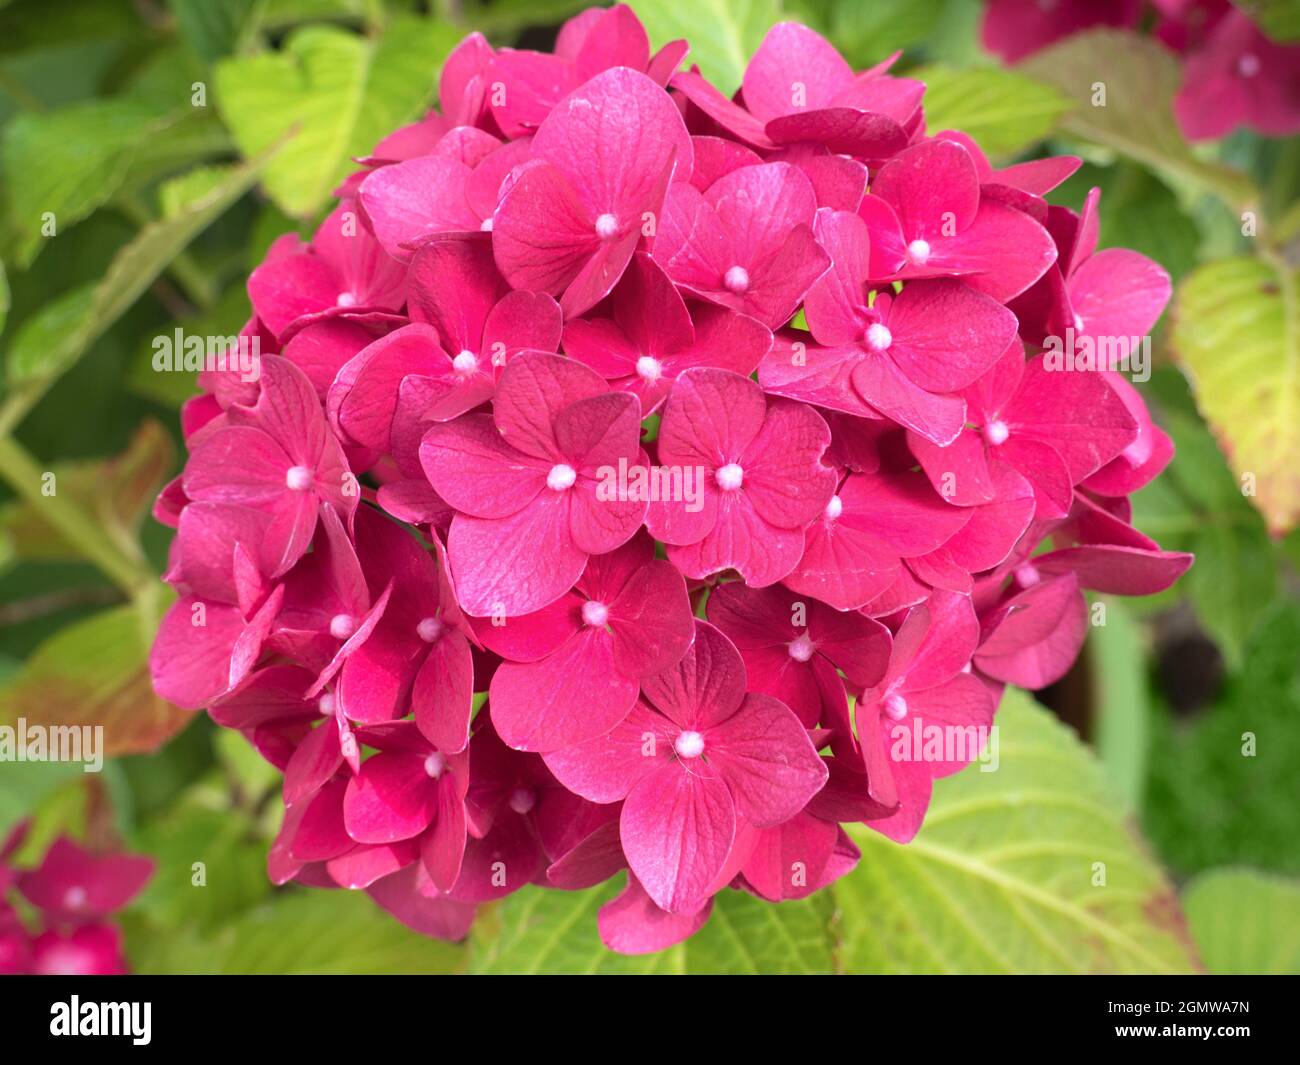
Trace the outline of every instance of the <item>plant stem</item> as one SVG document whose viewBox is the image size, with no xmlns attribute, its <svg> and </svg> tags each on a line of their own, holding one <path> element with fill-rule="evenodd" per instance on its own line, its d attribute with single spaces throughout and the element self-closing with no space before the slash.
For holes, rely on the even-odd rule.
<svg viewBox="0 0 1300 1065">
<path fill-rule="evenodd" d="M 8 435 L 0 435 L 0 476 L 11 485 L 17 494 L 38 510 L 42 518 L 84 557 L 95 565 L 129 596 L 134 597 L 146 583 L 153 583 L 154 577 L 142 562 L 131 559 L 112 543 L 96 526 L 94 519 L 73 502 L 57 494 L 45 495 L 42 491 L 43 472 L 36 461 L 18 442 Z"/>
</svg>

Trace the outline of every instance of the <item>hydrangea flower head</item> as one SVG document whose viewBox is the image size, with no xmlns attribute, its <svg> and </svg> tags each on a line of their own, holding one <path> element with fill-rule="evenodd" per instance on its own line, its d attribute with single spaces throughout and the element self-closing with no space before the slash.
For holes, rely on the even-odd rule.
<svg viewBox="0 0 1300 1065">
<path fill-rule="evenodd" d="M 1170 295 L 1165 272 L 1134 252 L 1097 248 L 1097 197 L 1076 215 L 1044 199 L 1080 162 L 1068 156 L 997 168 L 962 131 L 925 129 L 922 84 L 879 67 L 859 72 L 812 30 L 786 22 L 769 31 L 732 98 L 683 65 L 683 41 L 655 53 L 631 8 L 589 9 L 565 24 L 553 53 L 494 48 L 474 34 L 449 56 L 440 83 L 441 108 L 384 138 L 340 187 L 341 205 L 310 242 L 278 241 L 249 280 L 253 334 L 268 352 L 257 382 L 205 374 L 183 417 L 191 456 L 155 509 L 177 535 L 166 577 L 181 595 L 158 634 L 151 667 L 158 692 L 241 732 L 284 776 L 284 821 L 267 860 L 273 882 L 365 890 L 383 910 L 425 935 L 463 938 L 478 906 L 528 886 L 568 891 L 626 878 L 596 923 L 611 950 L 658 951 L 701 929 L 720 891 L 744 891 L 769 902 L 804 897 L 852 871 L 860 856 L 844 826 L 860 821 L 902 845 L 922 827 L 933 781 L 976 758 L 898 754 L 897 729 L 990 729 L 1003 684 L 1051 684 L 1075 661 L 1085 630 L 1083 589 L 1141 595 L 1168 587 L 1191 563 L 1131 527 L 1126 497 L 1158 475 L 1173 447 L 1112 365 L 1071 371 L 1048 359 L 1048 336 L 1069 326 L 1083 339 L 1150 330 Z"/>
</svg>

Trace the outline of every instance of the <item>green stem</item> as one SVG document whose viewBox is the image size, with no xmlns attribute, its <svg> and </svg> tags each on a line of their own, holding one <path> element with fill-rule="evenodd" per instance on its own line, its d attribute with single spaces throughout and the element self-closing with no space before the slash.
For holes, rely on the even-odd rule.
<svg viewBox="0 0 1300 1065">
<path fill-rule="evenodd" d="M 174 257 L 168 266 L 168 271 L 180 286 L 191 303 L 200 310 L 207 310 L 213 305 L 218 297 L 216 285 L 188 251 L 183 250 Z M 141 198 L 135 194 L 122 194 L 116 201 L 119 209 L 140 229 L 154 222 L 153 216 Z"/>
<path fill-rule="evenodd" d="M 43 473 L 35 459 L 16 441 L 8 435 L 0 435 L 0 477 L 9 483 L 17 494 L 36 509 L 44 521 L 84 557 L 93 563 L 129 596 L 134 597 L 145 584 L 154 582 L 154 578 L 143 561 L 131 559 L 101 533 L 92 517 L 71 501 L 56 494 L 46 495 L 42 492 Z"/>
</svg>

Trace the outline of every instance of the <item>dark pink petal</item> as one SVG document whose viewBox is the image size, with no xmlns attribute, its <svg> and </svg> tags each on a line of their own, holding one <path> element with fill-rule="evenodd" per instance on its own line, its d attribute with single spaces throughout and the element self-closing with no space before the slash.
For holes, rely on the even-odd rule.
<svg viewBox="0 0 1300 1065">
<path fill-rule="evenodd" d="M 746 68 L 742 88 L 745 104 L 751 112 L 765 122 L 801 109 L 816 109 L 828 106 L 853 81 L 853 70 L 829 42 L 807 27 L 793 22 L 781 22 L 769 30 Z M 795 93 L 800 93 L 801 102 L 795 103 Z"/>
<path fill-rule="evenodd" d="M 421 463 L 435 491 L 454 509 L 483 518 L 502 518 L 518 511 L 546 489 L 546 476 L 553 463 L 522 453 L 503 440 L 489 416 L 470 414 L 452 422 L 431 426 L 420 444 Z"/>
<path fill-rule="evenodd" d="M 545 765 L 567 789 L 593 802 L 612 803 L 623 799 L 637 782 L 660 766 L 671 764 L 677 730 L 669 720 L 638 701 L 622 722 L 606 733 L 584 744 L 547 753 L 544 757 Z"/>
<path fill-rule="evenodd" d="M 570 533 L 567 500 L 563 494 L 545 489 L 522 509 L 504 518 L 490 521 L 459 513 L 453 520 L 448 539 L 448 553 L 461 605 L 469 613 L 483 618 L 494 614 L 517 615 L 537 610 L 559 598 L 579 578 L 588 554 L 576 545 Z"/>
<path fill-rule="evenodd" d="M 1060 679 L 1075 661 L 1088 629 L 1086 604 L 1074 575 L 1068 574 L 1035 584 L 1008 600 L 999 611 L 1000 620 L 981 644 L 974 661 L 982 672 L 996 679 L 1033 689 L 1044 687 Z"/>
<path fill-rule="evenodd" d="M 579 632 L 552 654 L 538 662 L 524 664 L 504 663 L 493 676 L 490 694 L 492 720 L 503 742 L 516 749 L 545 753 L 581 744 L 606 733 L 624 719 L 638 698 L 636 680 L 620 672 L 615 665 L 613 639 L 604 629 L 589 627 Z"/>
<path fill-rule="evenodd" d="M 643 680 L 642 691 L 649 703 L 683 729 L 700 731 L 714 727 L 732 716 L 740 707 L 746 688 L 746 671 L 739 651 L 722 632 L 710 624 L 696 620 L 695 639 L 681 660 L 671 669 Z"/>
<path fill-rule="evenodd" d="M 738 813 L 757 828 L 771 827 L 788 819 L 800 811 L 827 780 L 827 770 L 808 737 L 807 731 L 788 707 L 769 696 L 751 692 L 737 712 L 705 732 L 704 757 L 730 788 Z"/>
<path fill-rule="evenodd" d="M 362 762 L 360 772 L 349 781 L 343 805 L 344 820 L 350 837 L 360 843 L 390 843 L 414 837 L 428 828 L 438 807 L 437 781 L 426 771 L 424 754 L 378 753 Z"/>
<path fill-rule="evenodd" d="M 473 663 L 470 647 L 464 636 L 457 631 L 443 631 L 434 641 L 422 663 L 413 683 L 411 698 L 416 723 L 423 735 L 440 751 L 454 753 L 464 750 L 468 743 L 473 700 Z"/>
<path fill-rule="evenodd" d="M 400 262 L 410 261 L 412 247 L 434 233 L 478 231 L 480 222 L 465 196 L 471 168 L 458 160 L 447 156 L 429 155 L 382 167 L 374 171 L 361 185 L 359 197 L 377 239 L 387 253 Z"/>
<path fill-rule="evenodd" d="M 664 764 L 633 786 L 620 816 L 620 833 L 629 865 L 655 904 L 669 912 L 689 913 L 698 909 L 707 898 L 709 887 L 726 863 L 736 830 L 735 810 L 727 784 L 703 764 L 689 772 L 678 764 Z"/>
<path fill-rule="evenodd" d="M 627 886 L 618 896 L 603 906 L 598 915 L 598 927 L 602 943 L 608 948 L 622 954 L 635 955 L 653 953 L 680 943 L 704 926 L 711 912 L 711 899 L 693 913 L 669 913 L 659 907 L 650 897 L 633 874 L 629 874 Z"/>
<path fill-rule="evenodd" d="M 451 941 L 463 939 L 469 932 L 475 912 L 474 904 L 457 901 L 440 895 L 421 863 L 415 862 L 372 883 L 365 889 L 379 906 L 400 921 L 420 934 Z"/>
<path fill-rule="evenodd" d="M 154 872 L 155 864 L 151 858 L 123 854 L 97 857 L 66 837 L 59 837 L 49 848 L 37 869 L 20 874 L 17 886 L 28 902 L 42 910 L 50 920 L 78 922 L 104 916 L 122 908 L 141 891 Z"/>
</svg>

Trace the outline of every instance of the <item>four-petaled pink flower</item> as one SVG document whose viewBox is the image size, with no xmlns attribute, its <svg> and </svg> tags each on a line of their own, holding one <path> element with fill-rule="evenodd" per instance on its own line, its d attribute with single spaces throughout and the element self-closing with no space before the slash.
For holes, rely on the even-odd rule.
<svg viewBox="0 0 1300 1065">
<path fill-rule="evenodd" d="M 788 707 L 768 695 L 748 693 L 745 665 L 734 645 L 713 626 L 697 621 L 694 642 L 676 667 L 642 682 L 643 700 L 621 724 L 599 739 L 544 756 L 547 764 L 565 786 L 596 803 L 623 802 L 619 831 L 630 868 L 653 901 L 668 912 L 692 913 L 705 903 L 716 879 L 725 872 L 739 821 L 760 828 L 780 824 L 799 812 L 825 781 L 827 772 L 800 721 Z"/>
</svg>

